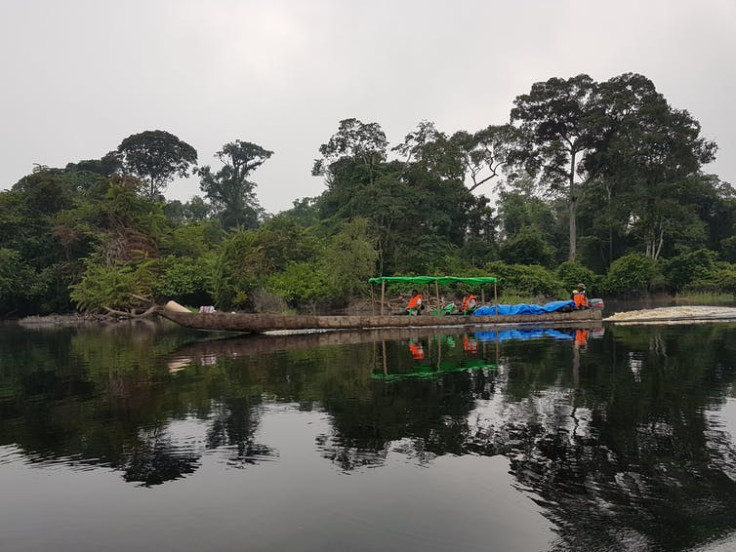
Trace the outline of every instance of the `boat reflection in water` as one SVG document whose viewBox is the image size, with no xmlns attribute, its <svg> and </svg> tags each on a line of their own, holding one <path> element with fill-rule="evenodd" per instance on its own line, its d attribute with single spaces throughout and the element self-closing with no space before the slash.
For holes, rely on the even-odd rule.
<svg viewBox="0 0 736 552">
<path fill-rule="evenodd" d="M 496 370 L 501 352 L 500 345 L 504 343 L 548 339 L 571 342 L 576 350 L 586 349 L 588 339 L 603 337 L 604 330 L 600 325 L 584 328 L 516 328 L 503 330 L 448 333 L 448 329 L 416 328 L 400 330 L 370 330 L 267 335 L 251 335 L 199 341 L 187 345 L 170 355 L 168 362 L 169 371 L 173 373 L 185 370 L 189 365 L 212 366 L 220 359 L 231 359 L 307 348 L 373 343 L 373 352 L 371 356 L 371 379 L 390 381 L 401 379 L 433 377 L 451 372 L 485 369 Z M 406 346 L 407 355 L 388 354 L 387 343 L 393 343 L 402 340 Z"/>
</svg>

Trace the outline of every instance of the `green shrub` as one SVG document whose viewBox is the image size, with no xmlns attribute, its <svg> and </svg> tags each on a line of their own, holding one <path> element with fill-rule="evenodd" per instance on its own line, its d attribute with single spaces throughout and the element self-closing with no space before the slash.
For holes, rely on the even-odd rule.
<svg viewBox="0 0 736 552">
<path fill-rule="evenodd" d="M 37 274 L 33 268 L 23 261 L 21 254 L 16 250 L 5 248 L 0 248 L 0 315 L 12 312 L 25 313 L 29 302 L 40 297 L 46 293 L 48 286 L 44 279 L 42 274 Z"/>
<path fill-rule="evenodd" d="M 138 300 L 133 297 L 135 295 L 147 297 L 151 295 L 152 283 L 154 279 L 153 267 L 156 261 L 149 261 L 138 266 L 126 265 L 110 267 L 90 263 L 87 268 L 80 282 L 72 286 L 71 298 L 81 311 L 102 311 L 105 307 L 118 310 L 128 309 L 138 304 Z"/>
<path fill-rule="evenodd" d="M 249 303 L 249 295 L 255 288 L 260 286 L 268 275 L 272 266 L 263 247 L 256 243 L 256 234 L 252 231 L 241 230 L 237 231 L 226 239 L 221 245 L 214 269 L 214 278 L 213 293 L 215 304 L 219 309 L 228 310 L 247 307 Z"/>
<path fill-rule="evenodd" d="M 655 260 L 640 254 L 629 254 L 618 259 L 612 263 L 604 281 L 604 287 L 607 292 L 614 295 L 620 295 L 626 293 L 642 293 L 649 290 L 653 281 L 658 273 Z"/>
<path fill-rule="evenodd" d="M 585 283 L 588 295 L 591 296 L 591 292 L 600 292 L 600 287 L 601 277 L 597 275 L 591 270 L 584 266 L 581 262 L 566 261 L 559 265 L 555 272 L 558 279 L 562 284 L 566 290 L 571 291 L 580 283 Z"/>
<path fill-rule="evenodd" d="M 289 305 L 293 306 L 297 304 L 327 297 L 330 293 L 326 275 L 312 264 L 305 262 L 292 262 L 280 273 L 270 276 L 267 280 L 267 289 L 285 300 Z"/>
<path fill-rule="evenodd" d="M 179 257 L 169 256 L 161 260 L 161 271 L 153 286 L 153 293 L 158 297 L 174 300 L 182 304 L 200 305 L 212 303 L 212 293 L 214 273 L 214 260 L 211 256 L 194 259 L 187 257 Z"/>
<path fill-rule="evenodd" d="M 736 265 L 727 263 L 716 263 L 705 282 L 703 280 L 701 289 L 713 292 L 727 292 L 733 294 L 736 299 Z"/>
<path fill-rule="evenodd" d="M 487 275 L 499 277 L 499 290 L 506 294 L 514 294 L 526 296 L 542 295 L 547 298 L 558 297 L 564 297 L 568 294 L 559 280 L 550 270 L 538 265 L 508 265 L 500 260 L 486 264 Z"/>
<path fill-rule="evenodd" d="M 366 220 L 357 218 L 350 222 L 343 225 L 339 232 L 329 238 L 319 257 L 318 265 L 320 270 L 325 276 L 328 287 L 325 295 L 338 302 L 346 302 L 355 296 L 366 296 L 368 289 L 366 282 L 373 274 L 378 256 L 373 240 L 368 236 L 368 225 Z"/>
<path fill-rule="evenodd" d="M 672 290 L 678 291 L 688 288 L 701 289 L 706 286 L 715 268 L 716 253 L 705 248 L 695 251 L 679 255 L 668 260 L 663 263 L 662 272 Z"/>
</svg>

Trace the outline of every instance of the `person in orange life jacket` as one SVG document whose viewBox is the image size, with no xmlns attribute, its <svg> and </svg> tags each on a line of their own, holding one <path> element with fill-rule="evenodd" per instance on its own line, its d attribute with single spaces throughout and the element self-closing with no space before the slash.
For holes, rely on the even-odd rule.
<svg viewBox="0 0 736 552">
<path fill-rule="evenodd" d="M 574 339 L 574 343 L 577 348 L 585 348 L 587 345 L 589 331 L 588 330 L 578 329 L 575 334 Z"/>
<path fill-rule="evenodd" d="M 474 295 L 470 295 L 466 296 L 463 296 L 462 300 L 461 311 L 462 314 L 469 314 L 473 312 L 477 307 L 477 297 Z"/>
<path fill-rule="evenodd" d="M 412 355 L 415 360 L 423 360 L 425 356 L 423 348 L 421 343 L 417 343 L 411 339 L 409 342 L 409 349 Z"/>
<path fill-rule="evenodd" d="M 477 340 L 470 338 L 466 335 L 463 335 L 462 339 L 464 351 L 470 353 L 474 354 L 478 352 L 478 344 Z"/>
<path fill-rule="evenodd" d="M 406 314 L 411 315 L 415 315 L 420 314 L 420 311 L 425 307 L 422 303 L 423 299 L 422 295 L 415 289 L 412 293 L 411 297 L 407 306 L 405 309 Z"/>
<path fill-rule="evenodd" d="M 587 293 L 586 292 L 585 285 L 581 283 L 572 291 L 571 298 L 575 304 L 575 309 L 587 309 L 588 307 Z"/>
</svg>

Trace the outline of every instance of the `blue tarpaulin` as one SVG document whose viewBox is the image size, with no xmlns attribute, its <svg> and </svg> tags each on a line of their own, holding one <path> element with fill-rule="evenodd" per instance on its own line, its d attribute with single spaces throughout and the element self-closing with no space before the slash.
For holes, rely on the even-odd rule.
<svg viewBox="0 0 736 552">
<path fill-rule="evenodd" d="M 569 299 L 564 301 L 556 301 L 550 302 L 544 305 L 526 304 L 503 305 L 493 306 L 484 306 L 479 308 L 474 311 L 473 315 L 478 316 L 507 315 L 515 315 L 542 314 L 554 312 L 564 309 L 570 310 L 574 309 L 574 302 Z"/>
</svg>

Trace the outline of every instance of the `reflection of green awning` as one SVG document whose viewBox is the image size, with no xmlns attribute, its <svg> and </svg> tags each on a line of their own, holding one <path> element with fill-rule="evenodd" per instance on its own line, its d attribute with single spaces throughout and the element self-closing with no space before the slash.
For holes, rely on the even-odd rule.
<svg viewBox="0 0 736 552">
<path fill-rule="evenodd" d="M 435 282 L 439 285 L 447 285 L 457 283 L 478 286 L 489 284 L 497 283 L 498 279 L 494 277 L 465 277 L 443 276 L 415 276 L 411 277 L 395 276 L 390 277 L 384 277 L 370 278 L 368 281 L 369 284 L 379 284 L 383 282 L 387 284 L 397 283 L 420 284 L 431 284 Z"/>
<path fill-rule="evenodd" d="M 392 381 L 411 378 L 430 378 L 449 373 L 484 369 L 495 370 L 498 366 L 481 359 L 477 359 L 458 363 L 440 363 L 439 369 L 434 365 L 423 365 L 412 367 L 412 372 L 400 373 L 392 373 L 386 374 L 375 371 L 371 373 L 371 378 L 386 381 Z"/>
</svg>

